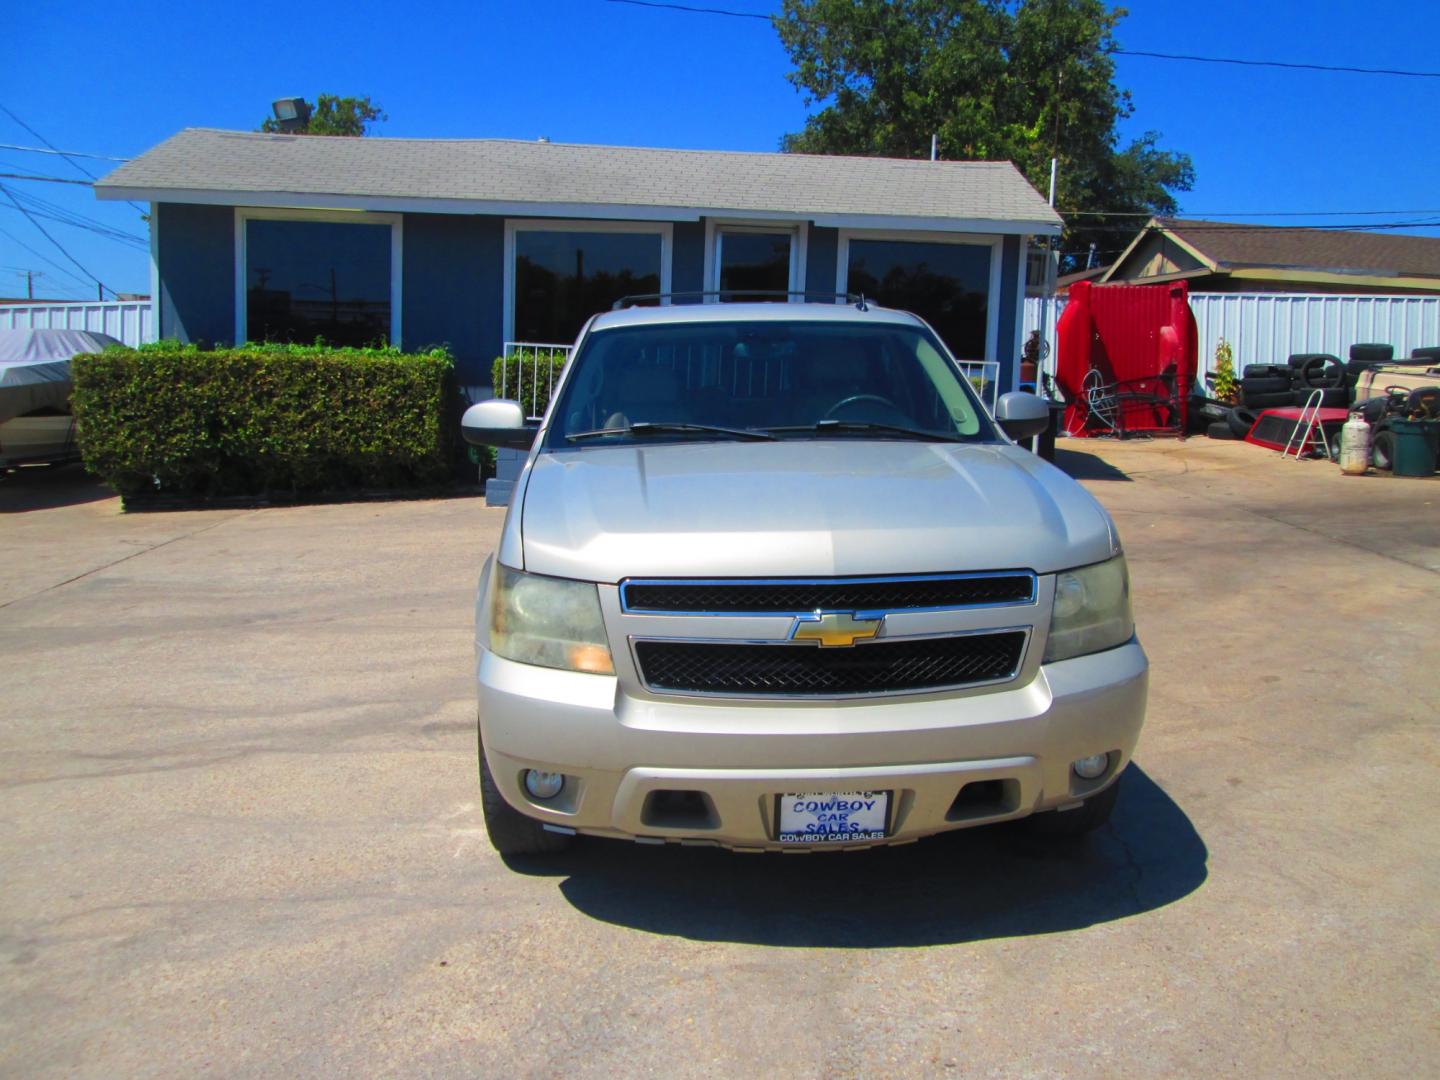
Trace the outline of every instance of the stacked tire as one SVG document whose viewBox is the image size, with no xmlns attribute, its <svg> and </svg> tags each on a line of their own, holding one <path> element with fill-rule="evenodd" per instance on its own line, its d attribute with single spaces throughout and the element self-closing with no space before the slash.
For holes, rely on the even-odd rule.
<svg viewBox="0 0 1440 1080">
<path fill-rule="evenodd" d="M 1325 407 L 1346 407 L 1349 403 L 1350 388 L 1354 381 L 1346 364 L 1331 354 L 1307 353 L 1291 355 L 1286 364 L 1249 364 L 1243 370 L 1240 389 L 1242 403 L 1245 408 L 1256 410 L 1307 405 L 1315 391 L 1320 391 L 1320 406 Z"/>
<path fill-rule="evenodd" d="M 1392 345 L 1375 343 L 1357 343 L 1351 345 L 1346 368 L 1349 386 L 1354 387 L 1362 373 L 1372 367 L 1392 363 L 1394 356 L 1394 349 Z"/>
<path fill-rule="evenodd" d="M 1240 395 L 1243 406 L 1250 409 L 1260 409 L 1291 405 L 1293 398 L 1293 373 L 1289 365 L 1250 364 L 1243 367 L 1240 388 Z"/>
<path fill-rule="evenodd" d="M 1316 390 L 1320 391 L 1319 406 L 1345 408 L 1350 404 L 1349 389 L 1352 382 L 1346 365 L 1331 354 L 1316 353 L 1312 354 L 1294 354 L 1289 359 L 1293 391 L 1291 404 L 1302 407 L 1308 404 Z"/>
</svg>

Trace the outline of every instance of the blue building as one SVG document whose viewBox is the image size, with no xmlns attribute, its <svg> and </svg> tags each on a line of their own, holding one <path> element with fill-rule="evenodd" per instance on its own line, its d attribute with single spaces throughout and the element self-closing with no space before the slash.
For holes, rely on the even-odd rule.
<svg viewBox="0 0 1440 1080">
<path fill-rule="evenodd" d="M 754 289 L 863 294 L 925 316 L 961 359 L 996 360 L 1004 389 L 1017 377 L 1029 237 L 1058 234 L 1059 217 L 1010 163 L 978 163 L 628 148 L 512 141 L 314 137 L 188 128 L 112 173 L 94 187 L 98 197 L 151 203 L 152 303 L 159 337 L 216 344 L 261 340 L 397 342 L 407 349 L 446 342 L 457 357 L 461 382 L 478 392 L 490 382 L 490 363 L 510 342 L 570 343 L 587 317 L 625 294 Z"/>
</svg>

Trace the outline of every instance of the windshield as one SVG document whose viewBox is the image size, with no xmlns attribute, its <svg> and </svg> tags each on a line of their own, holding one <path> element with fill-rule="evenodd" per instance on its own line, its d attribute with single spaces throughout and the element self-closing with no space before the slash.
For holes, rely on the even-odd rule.
<svg viewBox="0 0 1440 1080">
<path fill-rule="evenodd" d="M 994 429 L 965 379 L 930 333 L 915 326 L 826 322 L 736 321 L 618 327 L 587 334 L 552 411 L 546 444 L 550 448 L 642 442 L 776 437 L 912 438 L 936 441 L 993 441 Z"/>
</svg>

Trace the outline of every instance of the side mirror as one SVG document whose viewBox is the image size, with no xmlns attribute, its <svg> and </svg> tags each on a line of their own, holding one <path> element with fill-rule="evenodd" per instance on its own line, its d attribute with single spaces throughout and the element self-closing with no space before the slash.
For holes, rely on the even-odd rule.
<svg viewBox="0 0 1440 1080">
<path fill-rule="evenodd" d="M 539 424 L 527 423 L 521 405 L 513 400 L 492 399 L 472 405 L 464 413 L 461 421 L 462 435 L 469 444 L 513 449 L 530 450 Z"/>
<path fill-rule="evenodd" d="M 1009 392 L 999 398 L 994 417 L 1008 436 L 1017 440 L 1032 437 L 1045 431 L 1050 423 L 1050 410 L 1045 400 L 1033 394 L 1022 392 Z"/>
</svg>

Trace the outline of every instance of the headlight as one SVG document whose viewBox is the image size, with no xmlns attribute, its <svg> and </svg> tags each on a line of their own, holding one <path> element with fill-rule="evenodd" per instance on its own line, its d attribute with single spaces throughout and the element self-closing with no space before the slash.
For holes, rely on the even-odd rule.
<svg viewBox="0 0 1440 1080">
<path fill-rule="evenodd" d="M 1056 661 L 1109 649 L 1127 642 L 1134 633 L 1133 617 L 1130 603 L 1128 573 L 1124 557 L 1120 555 L 1106 562 L 1057 574 L 1054 603 L 1044 662 Z"/>
<path fill-rule="evenodd" d="M 490 649 L 498 655 L 522 663 L 589 673 L 614 674 L 595 584 L 528 574 L 496 564 L 492 588 Z"/>
</svg>

